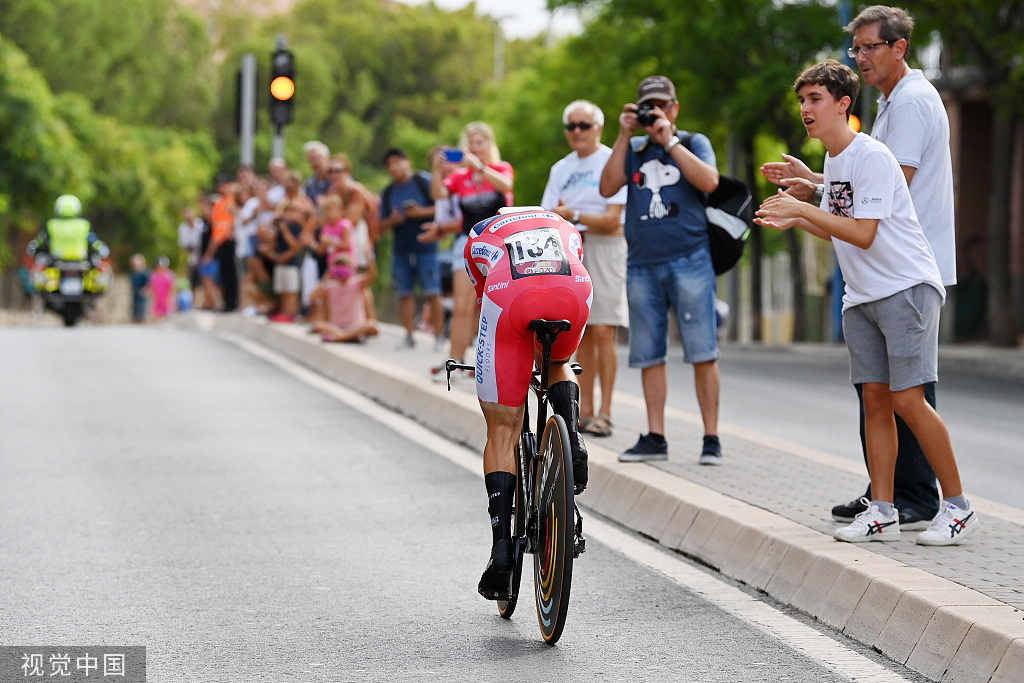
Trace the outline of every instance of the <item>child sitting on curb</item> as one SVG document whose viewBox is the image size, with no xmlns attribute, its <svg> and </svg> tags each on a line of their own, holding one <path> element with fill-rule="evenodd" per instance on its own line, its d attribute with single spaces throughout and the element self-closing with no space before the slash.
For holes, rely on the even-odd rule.
<svg viewBox="0 0 1024 683">
<path fill-rule="evenodd" d="M 313 325 L 313 331 L 319 333 L 324 342 L 362 342 L 368 337 L 376 336 L 378 332 L 375 322 L 367 318 L 363 291 L 368 283 L 367 278 L 354 272 L 348 251 L 338 251 L 334 255 L 323 280 L 311 296 Z"/>
</svg>

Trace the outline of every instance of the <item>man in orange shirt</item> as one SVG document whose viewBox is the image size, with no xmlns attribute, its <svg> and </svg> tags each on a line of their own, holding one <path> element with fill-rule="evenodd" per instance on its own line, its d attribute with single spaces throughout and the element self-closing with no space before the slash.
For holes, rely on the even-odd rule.
<svg viewBox="0 0 1024 683">
<path fill-rule="evenodd" d="M 213 206 L 211 216 L 211 240 L 200 264 L 200 274 L 205 278 L 211 278 L 219 283 L 223 298 L 225 311 L 235 311 L 238 306 L 238 286 L 235 262 L 234 218 L 238 208 L 235 199 L 235 184 L 229 175 L 222 174 L 217 177 L 218 190 L 221 196 Z"/>
</svg>

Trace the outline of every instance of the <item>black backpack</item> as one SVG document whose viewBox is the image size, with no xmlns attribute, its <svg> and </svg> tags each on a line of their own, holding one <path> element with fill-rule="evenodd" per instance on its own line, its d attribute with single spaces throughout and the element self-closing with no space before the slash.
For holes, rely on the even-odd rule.
<svg viewBox="0 0 1024 683">
<path fill-rule="evenodd" d="M 706 209 L 711 256 L 716 276 L 724 273 L 733 268 L 742 256 L 749 233 L 753 215 L 752 195 L 744 182 L 736 178 L 720 175 L 718 188 L 710 194 L 700 193 L 700 198 Z M 679 139 L 682 144 L 692 151 L 690 144 L 693 133 L 687 133 Z"/>
</svg>

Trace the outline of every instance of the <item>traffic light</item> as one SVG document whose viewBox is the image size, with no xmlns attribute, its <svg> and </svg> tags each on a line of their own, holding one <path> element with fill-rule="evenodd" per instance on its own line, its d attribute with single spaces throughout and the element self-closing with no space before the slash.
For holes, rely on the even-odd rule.
<svg viewBox="0 0 1024 683">
<path fill-rule="evenodd" d="M 270 93 L 270 113 L 272 123 L 279 128 L 293 121 L 293 110 L 295 86 L 294 81 L 294 58 L 292 52 L 279 47 L 272 55 Z"/>
</svg>

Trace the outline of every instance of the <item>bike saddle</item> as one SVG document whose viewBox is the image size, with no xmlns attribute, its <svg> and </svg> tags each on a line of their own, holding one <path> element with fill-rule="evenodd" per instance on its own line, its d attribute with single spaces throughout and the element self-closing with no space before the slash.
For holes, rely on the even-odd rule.
<svg viewBox="0 0 1024 683">
<path fill-rule="evenodd" d="M 557 334 L 563 331 L 567 331 L 571 329 L 571 323 L 567 320 L 557 320 L 535 319 L 528 324 L 528 329 L 540 332 L 547 332 L 553 334 Z"/>
</svg>

